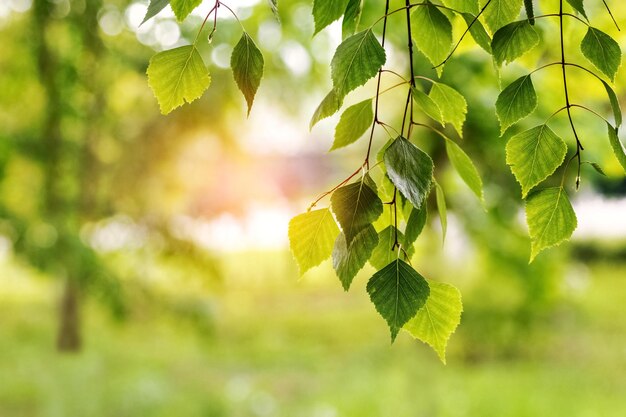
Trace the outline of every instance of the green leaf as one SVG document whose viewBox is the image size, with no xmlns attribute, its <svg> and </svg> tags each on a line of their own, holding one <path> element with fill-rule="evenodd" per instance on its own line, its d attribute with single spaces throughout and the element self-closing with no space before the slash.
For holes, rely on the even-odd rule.
<svg viewBox="0 0 626 417">
<path fill-rule="evenodd" d="M 427 95 L 423 92 L 414 87 L 411 87 L 413 100 L 416 104 L 427 116 L 441 124 L 445 124 L 439 106 L 434 102 L 432 98 Z"/>
<path fill-rule="evenodd" d="M 385 50 L 383 49 L 370 28 L 364 31 L 358 33 L 344 40 L 338 47 L 331 62 L 331 76 L 337 97 L 341 100 L 351 91 L 360 86 L 375 75 L 385 62 L 386 60 Z"/>
<path fill-rule="evenodd" d="M 465 99 L 460 93 L 450 86 L 440 83 L 434 83 L 429 94 L 433 101 L 437 104 L 441 111 L 444 120 L 452 124 L 459 135 L 462 136 L 463 125 L 464 123 L 467 111 L 467 104 Z"/>
<path fill-rule="evenodd" d="M 494 34 L 491 46 L 496 63 L 499 65 L 506 61 L 510 63 L 527 52 L 531 50 L 539 43 L 540 37 L 528 20 L 524 20 L 511 23 L 501 28 Z"/>
<path fill-rule="evenodd" d="M 497 30 L 516 19 L 519 16 L 523 0 L 491 0 L 490 4 L 487 7 L 484 12 L 485 22 L 492 33 L 496 32 Z"/>
<path fill-rule="evenodd" d="M 563 163 L 567 150 L 567 146 L 564 141 L 553 132 L 548 126 L 544 124 L 520 133 L 510 139 L 506 147 L 506 160 L 522 189 L 522 197 L 526 196 L 530 190 L 549 176 Z"/>
<path fill-rule="evenodd" d="M 519 78 L 505 88 L 500 94 L 496 102 L 496 113 L 500 122 L 501 135 L 512 125 L 522 119 L 531 114 L 537 106 L 538 100 L 532 81 L 530 73 Z"/>
<path fill-rule="evenodd" d="M 333 88 L 325 97 L 322 101 L 318 106 L 313 115 L 310 122 L 309 128 L 312 129 L 314 125 L 318 122 L 323 119 L 331 116 L 337 112 L 341 107 L 343 102 L 343 98 L 339 98 Z"/>
<path fill-rule="evenodd" d="M 617 130 L 607 123 L 608 132 L 610 144 L 616 157 L 623 168 L 626 172 L 626 154 L 618 136 Z"/>
<path fill-rule="evenodd" d="M 605 33 L 593 27 L 589 27 L 587 32 L 581 43 L 581 50 L 584 56 L 595 66 L 613 81 L 621 63 L 621 50 L 619 44 L 611 37 Z"/>
<path fill-rule="evenodd" d="M 474 15 L 478 14 L 479 10 L 478 0 L 442 0 L 443 4 L 448 7 L 453 9 L 459 12 L 472 14 Z"/>
<path fill-rule="evenodd" d="M 604 176 L 607 176 L 603 169 L 602 168 L 598 163 L 594 162 L 583 161 L 582 163 L 584 164 L 588 164 L 593 167 L 596 172 Z"/>
<path fill-rule="evenodd" d="M 479 20 L 475 19 L 475 14 L 463 13 L 462 16 L 469 28 L 470 33 L 473 38 L 480 47 L 490 54 L 492 54 L 491 43 L 492 41 L 490 36 L 487 32 L 482 24 Z"/>
<path fill-rule="evenodd" d="M 371 265 L 377 269 L 381 269 L 397 258 L 398 254 L 398 249 L 396 248 L 392 249 L 394 244 L 396 230 L 398 234 L 398 240 L 401 245 L 403 250 L 405 251 L 409 258 L 413 255 L 414 249 L 412 245 L 406 245 L 404 235 L 393 226 L 390 225 L 383 230 L 378 235 L 378 243 L 371 254 L 369 261 Z M 399 256 L 403 256 L 402 251 Z"/>
<path fill-rule="evenodd" d="M 390 329 L 392 342 L 394 341 L 399 331 L 406 322 L 412 318 L 425 303 L 429 295 L 429 287 L 427 281 L 409 265 L 400 259 L 396 259 L 380 271 L 376 272 L 369 281 L 366 288 L 371 300 L 380 314 L 387 322 Z"/>
<path fill-rule="evenodd" d="M 452 46 L 452 25 L 448 19 L 438 8 L 428 1 L 422 6 L 416 7 L 411 16 L 411 21 L 412 37 L 416 45 L 424 54 L 434 66 L 441 64 L 447 56 Z M 436 69 L 440 77 L 444 67 L 440 66 Z"/>
<path fill-rule="evenodd" d="M 316 266 L 331 256 L 335 240 L 339 233 L 339 229 L 337 226 L 329 209 L 325 208 L 311 211 L 301 214 L 291 219 L 288 232 L 291 250 L 298 264 L 301 275 L 311 268 Z"/>
<path fill-rule="evenodd" d="M 198 6 L 202 3 L 202 0 L 171 0 L 170 3 L 172 9 L 178 21 L 181 22 Z"/>
<path fill-rule="evenodd" d="M 432 159 L 428 155 L 406 139 L 402 137 L 398 137 L 386 150 L 384 156 L 384 162 L 387 169 L 387 173 L 390 179 L 404 197 L 408 199 L 414 207 L 420 207 L 427 196 L 430 190 L 433 172 L 433 164 Z"/>
<path fill-rule="evenodd" d="M 256 92 L 260 84 L 261 79 L 263 75 L 264 64 L 264 60 L 261 52 L 247 33 L 243 32 L 242 36 L 234 48 L 231 57 L 231 66 L 236 83 L 244 95 L 248 106 L 248 114 L 250 112 Z"/>
<path fill-rule="evenodd" d="M 607 92 L 612 109 L 614 116 L 616 128 L 620 127 L 622 123 L 622 114 L 619 102 L 616 94 L 612 88 L 604 81 L 602 82 Z"/>
<path fill-rule="evenodd" d="M 278 1 L 276 0 L 268 0 L 272 13 L 277 21 L 280 22 L 280 17 L 278 9 Z"/>
<path fill-rule="evenodd" d="M 141 24 L 145 23 L 147 21 L 156 15 L 167 6 L 170 2 L 170 0 L 151 0 L 146 12 L 146 14 Z"/>
<path fill-rule="evenodd" d="M 348 145 L 359 139 L 367 130 L 371 125 L 374 118 L 374 114 L 372 108 L 372 99 L 368 99 L 351 106 L 346 109 L 341 116 L 335 130 L 335 140 L 330 150 L 337 149 Z"/>
<path fill-rule="evenodd" d="M 567 0 L 567 1 L 570 5 L 573 8 L 587 19 L 588 18 L 585 11 L 583 3 L 583 0 Z"/>
<path fill-rule="evenodd" d="M 447 208 L 445 199 L 445 195 L 442 187 L 435 181 L 436 197 L 437 206 L 441 225 L 442 231 L 442 242 L 446 242 L 445 241 L 447 230 Z"/>
<path fill-rule="evenodd" d="M 445 364 L 446 362 L 445 354 L 447 343 L 449 339 L 456 329 L 460 322 L 463 309 L 461 295 L 460 291 L 454 286 L 444 283 L 428 280 L 430 292 L 425 304 L 410 321 L 404 325 L 404 329 L 410 333 L 413 337 L 422 341 L 430 345 L 438 355 L 441 361 Z"/>
<path fill-rule="evenodd" d="M 482 203 L 483 200 L 483 187 L 482 180 L 474 164 L 467 154 L 460 148 L 460 146 L 451 140 L 446 139 L 445 141 L 447 154 L 452 165 L 458 173 L 461 178 L 474 193 Z"/>
<path fill-rule="evenodd" d="M 357 234 L 372 223 L 379 217 L 383 210 L 381 201 L 374 190 L 362 179 L 361 181 L 344 186 L 334 191 L 331 197 L 331 207 L 346 237 L 347 244 L 350 245 Z"/>
<path fill-rule="evenodd" d="M 150 60 L 147 72 L 149 84 L 157 99 L 162 113 L 167 114 L 186 102 L 190 103 L 201 96 L 210 84 L 211 79 L 207 69 L 195 46 L 189 45 L 161 52 L 153 56 Z"/>
<path fill-rule="evenodd" d="M 357 28 L 361 18 L 362 6 L 361 7 L 362 0 L 349 0 L 345 11 L 344 16 L 342 23 L 342 39 L 345 39 L 354 34 Z"/>
<path fill-rule="evenodd" d="M 537 191 L 531 194 L 528 198 L 526 204 L 526 216 L 531 239 L 531 250 L 530 263 L 544 249 L 557 245 L 570 238 L 577 225 L 577 219 L 571 204 L 563 187 L 554 187 Z"/>
<path fill-rule="evenodd" d="M 413 208 L 408 218 L 405 230 L 405 244 L 411 247 L 421 233 L 427 221 L 428 213 L 427 207 L 425 203 L 419 208 Z"/>
<path fill-rule="evenodd" d="M 342 233 L 338 236 L 332 253 L 333 261 L 333 266 L 340 280 L 345 291 L 348 291 L 353 280 L 356 275 L 363 267 L 370 257 L 374 249 L 378 243 L 378 236 L 373 226 L 369 225 L 358 233 L 348 247 L 344 233 Z"/>
<path fill-rule="evenodd" d="M 314 35 L 339 18 L 343 15 L 348 3 L 348 0 L 314 0 L 312 12 L 315 24 L 315 30 Z"/>
</svg>

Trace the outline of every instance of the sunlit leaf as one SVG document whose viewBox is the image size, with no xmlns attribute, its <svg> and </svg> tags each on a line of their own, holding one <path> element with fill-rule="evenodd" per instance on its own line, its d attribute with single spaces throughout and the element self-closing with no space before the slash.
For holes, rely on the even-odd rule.
<svg viewBox="0 0 626 417">
<path fill-rule="evenodd" d="M 620 65 L 621 61 L 621 50 L 619 44 L 611 37 L 605 33 L 593 27 L 589 27 L 588 30 L 581 43 L 581 50 L 584 56 L 595 66 L 613 81 Z"/>
<path fill-rule="evenodd" d="M 492 33 L 496 32 L 500 28 L 516 19 L 519 15 L 522 7 L 522 0 L 491 0 L 490 4 L 487 7 L 484 12 L 485 22 Z"/>
<path fill-rule="evenodd" d="M 461 178 L 480 200 L 483 201 L 483 185 L 482 180 L 474 164 L 467 154 L 462 150 L 458 144 L 450 140 L 445 140 L 447 154 L 451 163 Z"/>
<path fill-rule="evenodd" d="M 456 329 L 460 322 L 463 309 L 461 295 L 460 291 L 454 286 L 444 283 L 428 280 L 430 291 L 429 295 L 424 306 L 418 310 L 417 314 L 404 325 L 404 329 L 410 333 L 413 337 L 422 341 L 430 345 L 435 351 L 443 363 L 446 363 L 445 353 L 448 340 Z"/>
<path fill-rule="evenodd" d="M 626 154 L 617 133 L 617 130 L 607 123 L 608 134 L 611 147 L 614 153 L 620 164 L 626 172 Z"/>
<path fill-rule="evenodd" d="M 182 105 L 186 102 L 190 103 L 201 96 L 210 84 L 211 80 L 207 69 L 200 55 L 194 46 L 188 45 L 158 53 L 151 58 L 147 71 L 148 81 L 158 101 L 162 114 L 168 114 L 174 109 Z"/>
<path fill-rule="evenodd" d="M 501 135 L 513 124 L 531 114 L 537 106 L 538 100 L 532 81 L 530 73 L 519 78 L 505 88 L 500 94 L 496 102 L 496 113 L 500 123 Z"/>
<path fill-rule="evenodd" d="M 384 162 L 387 169 L 388 176 L 404 197 L 408 199 L 414 207 L 420 207 L 427 196 L 430 190 L 433 172 L 433 164 L 432 159 L 428 155 L 406 139 L 402 137 L 398 137 L 386 150 L 384 156 Z"/>
<path fill-rule="evenodd" d="M 583 164 L 588 164 L 593 167 L 596 172 L 604 176 L 607 176 L 603 169 L 602 168 L 598 163 L 594 162 L 583 162 Z"/>
<path fill-rule="evenodd" d="M 563 162 L 567 151 L 567 146 L 564 141 L 553 132 L 548 126 L 544 124 L 520 133 L 510 139 L 506 147 L 506 161 L 517 180 L 520 184 L 522 189 L 522 196 L 525 197 L 531 189 L 541 182 L 554 172 Z"/>
<path fill-rule="evenodd" d="M 436 199 L 437 205 L 440 222 L 442 230 L 442 241 L 445 242 L 447 231 L 447 207 L 445 199 L 445 195 L 442 187 L 435 181 Z"/>
<path fill-rule="evenodd" d="M 501 28 L 494 34 L 491 46 L 496 63 L 500 65 L 505 61 L 509 63 L 531 50 L 539 43 L 540 37 L 528 20 L 524 20 L 517 22 L 511 23 Z"/>
<path fill-rule="evenodd" d="M 441 112 L 438 105 L 434 102 L 432 98 L 416 88 L 412 86 L 412 95 L 413 99 L 416 104 L 427 116 L 441 124 L 444 124 L 444 121 Z"/>
<path fill-rule="evenodd" d="M 428 214 L 427 205 L 423 204 L 420 208 L 413 208 L 407 220 L 405 231 L 405 244 L 408 246 L 412 246 L 421 233 L 427 221 Z"/>
<path fill-rule="evenodd" d="M 475 15 L 479 13 L 479 7 L 478 0 L 442 0 L 443 4 L 448 7 L 456 10 L 463 13 L 469 13 Z"/>
<path fill-rule="evenodd" d="M 528 198 L 526 204 L 526 217 L 529 229 L 531 240 L 531 250 L 530 263 L 544 249 L 557 245 L 570 238 L 577 225 L 577 220 L 573 209 L 565 191 L 562 187 L 554 187 L 537 191 L 531 194 Z"/>
<path fill-rule="evenodd" d="M 331 75 L 335 91 L 339 100 L 342 100 L 349 92 L 362 85 L 368 80 L 375 76 L 386 60 L 385 50 L 383 49 L 370 28 L 354 35 L 343 41 L 338 47 L 331 62 Z"/>
<path fill-rule="evenodd" d="M 411 15 L 411 24 L 412 36 L 416 46 L 420 49 L 433 65 L 439 65 L 447 57 L 452 45 L 452 26 L 449 20 L 437 7 L 426 1 L 423 6 L 416 7 Z M 437 67 L 438 74 L 441 75 L 444 67 Z"/>
<path fill-rule="evenodd" d="M 583 3 L 583 0 L 567 0 L 568 3 L 578 12 L 586 18 L 587 18 Z"/>
<path fill-rule="evenodd" d="M 148 6 L 145 17 L 141 23 L 142 24 L 158 14 L 162 10 L 170 3 L 170 0 L 151 0 Z"/>
<path fill-rule="evenodd" d="M 178 21 L 181 22 L 198 6 L 202 3 L 202 0 L 170 0 L 170 4 L 173 11 Z"/>
<path fill-rule="evenodd" d="M 406 245 L 404 235 L 393 226 L 391 225 L 381 231 L 378 235 L 378 243 L 371 254 L 371 258 L 369 260 L 370 264 L 377 269 L 381 269 L 396 259 L 398 255 L 403 256 L 402 250 L 399 252 L 397 248 L 392 248 L 395 242 L 396 231 L 398 238 L 398 242 L 409 258 L 413 255 L 414 249 L 412 245 Z"/>
<path fill-rule="evenodd" d="M 378 236 L 375 229 L 372 225 L 368 225 L 356 235 L 348 247 L 345 236 L 342 232 L 337 238 L 332 254 L 333 262 L 333 266 L 340 280 L 345 291 L 348 291 L 353 280 L 356 275 L 363 267 L 371 256 L 372 252 L 378 243 Z"/>
<path fill-rule="evenodd" d="M 330 24 L 341 17 L 346 9 L 349 0 L 314 0 L 312 12 L 315 24 L 315 30 L 314 34 L 316 34 Z"/>
<path fill-rule="evenodd" d="M 462 16 L 469 28 L 470 33 L 473 38 L 480 47 L 490 54 L 492 53 L 491 44 L 492 40 L 490 36 L 485 29 L 481 22 L 477 19 L 475 19 L 475 14 L 463 13 Z"/>
<path fill-rule="evenodd" d="M 464 97 L 455 89 L 447 85 L 440 83 L 434 83 L 430 92 L 429 95 L 438 106 L 441 111 L 444 120 L 452 124 L 459 135 L 462 136 L 463 126 L 467 111 L 467 103 Z"/>
<path fill-rule="evenodd" d="M 291 219 L 289 223 L 289 233 L 290 247 L 293 254 L 299 267 L 301 275 L 311 268 L 316 266 L 331 256 L 335 240 L 340 232 L 329 209 L 325 209 L 313 210 L 299 215 Z"/>
<path fill-rule="evenodd" d="M 357 28 L 360 21 L 362 9 L 362 0 L 349 0 L 345 10 L 344 17 L 342 23 L 342 38 L 345 39 L 350 36 L 354 34 Z"/>
<path fill-rule="evenodd" d="M 373 189 L 367 185 L 365 179 L 357 182 L 341 187 L 334 191 L 331 197 L 331 207 L 346 237 L 347 244 L 350 245 L 358 233 L 371 224 L 379 217 L 383 210 L 381 200 Z"/>
<path fill-rule="evenodd" d="M 318 122 L 323 119 L 331 116 L 337 112 L 341 107 L 344 99 L 338 97 L 334 89 L 332 89 L 324 98 L 315 111 L 311 119 L 310 123 L 309 128 L 312 129 L 314 125 Z"/>
<path fill-rule="evenodd" d="M 247 33 L 245 31 L 239 41 L 234 48 L 231 57 L 231 66 L 235 80 L 239 88 L 243 93 L 247 103 L 249 113 L 253 103 L 254 97 L 259 86 L 263 74 L 264 64 L 264 60 L 261 52 Z"/>
<path fill-rule="evenodd" d="M 372 108 L 372 99 L 368 99 L 351 106 L 346 109 L 341 116 L 335 130 L 335 138 L 331 150 L 337 149 L 348 145 L 359 139 L 367 130 L 372 124 L 374 118 L 374 114 Z"/>
<path fill-rule="evenodd" d="M 379 271 L 375 273 L 369 281 L 366 288 L 371 300 L 380 314 L 387 322 L 391 332 L 391 338 L 393 342 L 402 326 L 415 315 L 420 308 L 424 305 L 429 295 L 429 287 L 427 281 L 409 265 L 401 259 L 396 259 Z"/>
<path fill-rule="evenodd" d="M 614 116 L 616 128 L 620 127 L 622 123 L 622 114 L 620 106 L 619 101 L 616 94 L 612 88 L 604 81 L 602 81 L 608 95 L 611 106 Z"/>
</svg>

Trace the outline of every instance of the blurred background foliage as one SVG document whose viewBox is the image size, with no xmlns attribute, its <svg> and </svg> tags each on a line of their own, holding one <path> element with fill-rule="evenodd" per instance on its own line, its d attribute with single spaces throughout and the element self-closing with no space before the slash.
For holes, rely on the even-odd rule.
<svg viewBox="0 0 626 417">
<path fill-rule="evenodd" d="M 430 215 L 431 226 L 418 241 L 413 263 L 426 277 L 453 283 L 463 291 L 465 310 L 460 328 L 450 341 L 448 367 L 441 366 L 432 352 L 405 335 L 389 348 L 385 325 L 368 302 L 363 286 L 372 269 L 366 266 L 351 293 L 345 295 L 327 262 L 300 280 L 286 246 L 287 220 L 359 165 L 366 145 L 362 142 L 329 154 L 336 117 L 307 132 L 308 119 L 331 85 L 328 65 L 341 34 L 338 24 L 314 37 L 310 2 L 284 0 L 279 3 L 280 24 L 263 0 L 228 1 L 265 54 L 265 75 L 249 119 L 229 69 L 230 52 L 240 35 L 239 25 L 226 13 L 221 13 L 213 40 L 199 45 L 211 73 L 213 83 L 203 98 L 163 118 L 146 82 L 145 69 L 153 52 L 185 44 L 194 38 L 209 4 L 179 25 L 168 10 L 140 27 L 147 3 L 122 0 L 3 0 L 0 4 L 0 382 L 0 416 L 548 416 L 621 416 L 625 407 L 623 373 L 626 369 L 626 322 L 623 318 L 626 236 L 624 176 L 610 150 L 603 123 L 583 113 L 575 113 L 588 160 L 602 164 L 606 178 L 583 166 L 583 186 L 574 199 L 580 223 L 573 242 L 541 255 L 531 266 L 518 186 L 503 159 L 507 137 L 544 120 L 564 102 L 556 66 L 536 74 L 534 81 L 540 96 L 540 108 L 501 139 L 493 108 L 500 86 L 538 64 L 559 60 L 553 22 L 543 18 L 537 26 L 544 34 L 541 46 L 517 63 L 498 71 L 485 53 L 465 40 L 442 77 L 466 96 L 470 107 L 461 145 L 475 161 L 486 183 L 486 213 L 448 165 L 441 141 L 424 130 L 414 136 L 433 155 L 450 211 L 449 234 L 443 247 L 436 213 Z M 570 95 L 608 116 L 611 111 L 601 84 L 577 74 Z M 389 66 L 403 73 L 406 68 L 403 16 L 390 17 Z M 397 124 L 405 93 L 396 89 L 385 93 L 380 116 L 386 123 Z M 600 2 L 587 2 L 593 24 L 626 43 L 625 34 L 613 30 Z M 585 62 L 577 48 L 583 34 L 574 21 L 566 25 L 569 60 Z M 380 4 L 366 3 L 362 23 L 373 22 L 382 12 Z M 436 76 L 422 55 L 416 55 L 417 73 Z M 348 98 L 347 105 L 371 96 L 374 90 L 363 87 Z M 619 101 L 626 102 L 623 67 L 617 77 Z M 553 124 L 572 145 L 564 117 Z M 542 0 L 538 13 L 554 11 L 559 2 Z M 623 27 L 626 5 L 611 4 Z M 53 349 L 55 338 L 60 349 L 80 352 L 65 357 Z M 386 142 L 385 132 L 378 132 L 377 145 Z M 464 29 L 458 22 L 455 40 Z"/>
</svg>

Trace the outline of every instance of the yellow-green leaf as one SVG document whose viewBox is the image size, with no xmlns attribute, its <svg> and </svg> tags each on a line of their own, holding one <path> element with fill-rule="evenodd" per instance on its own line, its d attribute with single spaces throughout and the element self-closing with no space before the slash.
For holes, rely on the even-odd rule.
<svg viewBox="0 0 626 417">
<path fill-rule="evenodd" d="M 348 107 L 341 116 L 335 130 L 335 138 L 331 150 L 337 149 L 348 145 L 359 139 L 367 130 L 371 125 L 374 118 L 374 114 L 372 108 L 372 99 L 368 99 Z"/>
<path fill-rule="evenodd" d="M 231 57 L 231 66 L 235 80 L 239 88 L 243 93 L 247 103 L 249 113 L 252 106 L 255 95 L 263 75 L 264 64 L 264 60 L 261 52 L 247 33 L 244 32 L 240 40 L 234 48 Z"/>
<path fill-rule="evenodd" d="M 299 215 L 291 219 L 288 232 L 291 250 L 298 264 L 301 275 L 311 268 L 317 266 L 323 261 L 331 256 L 335 240 L 340 232 L 329 209 L 325 209 L 313 210 Z"/>
<path fill-rule="evenodd" d="M 172 9 L 178 21 L 181 22 L 198 6 L 202 3 L 202 0 L 171 0 L 170 3 Z"/>
<path fill-rule="evenodd" d="M 511 23 L 501 28 L 494 34 L 491 46 L 493 54 L 497 64 L 500 65 L 505 61 L 510 63 L 527 52 L 531 50 L 538 44 L 540 39 L 538 34 L 528 20 Z"/>
<path fill-rule="evenodd" d="M 595 66 L 613 81 L 621 63 L 621 50 L 619 44 L 611 37 L 607 34 L 593 27 L 589 27 L 587 32 L 581 43 L 581 50 L 584 56 Z"/>
<path fill-rule="evenodd" d="M 424 54 L 434 66 L 441 64 L 448 54 L 452 45 L 452 25 L 448 19 L 438 8 L 428 1 L 423 5 L 416 7 L 411 15 L 411 27 L 413 39 L 416 45 Z M 440 77 L 443 70 L 443 66 L 438 66 L 437 71 Z"/>
</svg>

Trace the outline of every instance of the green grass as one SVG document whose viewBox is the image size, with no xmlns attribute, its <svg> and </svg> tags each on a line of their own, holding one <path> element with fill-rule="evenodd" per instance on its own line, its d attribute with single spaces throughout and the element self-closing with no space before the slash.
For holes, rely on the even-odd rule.
<svg viewBox="0 0 626 417">
<path fill-rule="evenodd" d="M 521 333 L 510 332 L 510 344 L 523 347 L 515 355 L 466 355 L 483 347 L 497 352 L 500 341 L 491 339 L 494 331 L 481 332 L 480 322 L 471 322 L 472 292 L 464 292 L 468 320 L 451 339 L 448 366 L 443 366 L 429 348 L 404 333 L 390 346 L 388 328 L 372 307 L 363 289 L 366 277 L 361 275 L 348 295 L 323 267 L 297 282 L 287 254 L 256 257 L 248 264 L 226 260 L 224 287 L 211 297 L 215 320 L 201 332 L 188 322 L 153 309 L 133 313 L 127 322 L 117 323 L 90 301 L 84 312 L 85 349 L 77 355 L 60 355 L 54 350 L 56 286 L 53 282 L 21 276 L 2 280 L 0 292 L 0 417 L 114 417 L 259 416 L 310 417 L 462 417 L 560 417 L 623 416 L 626 409 L 626 321 L 624 310 L 626 268 L 600 264 L 592 268 L 588 287 L 557 302 L 547 321 Z M 0 266 L 0 276 L 5 277 L 6 267 Z"/>
</svg>

